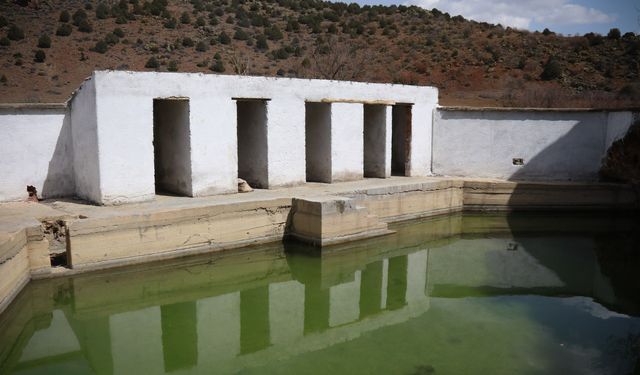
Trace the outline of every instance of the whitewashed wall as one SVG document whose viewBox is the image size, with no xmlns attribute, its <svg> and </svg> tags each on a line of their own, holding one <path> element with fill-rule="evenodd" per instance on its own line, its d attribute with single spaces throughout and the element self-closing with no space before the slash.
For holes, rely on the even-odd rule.
<svg viewBox="0 0 640 375">
<path fill-rule="evenodd" d="M 432 109 L 437 105 L 437 89 L 425 87 L 347 82 L 202 74 L 103 71 L 94 73 L 91 82 L 95 85 L 97 137 L 100 145 L 96 148 L 100 174 L 91 190 L 100 190 L 99 198 L 91 200 L 104 204 L 114 204 L 152 199 L 154 195 L 152 104 L 154 98 L 184 97 L 190 100 L 193 196 L 236 192 L 237 163 L 236 112 L 235 99 L 268 99 L 268 147 L 269 187 L 305 183 L 305 145 L 304 102 L 343 101 L 383 101 L 413 103 L 416 109 L 413 114 L 414 134 L 420 138 L 412 149 L 412 175 L 427 175 L 430 171 Z M 357 118 L 362 118 L 362 104 L 352 104 Z M 358 129 L 362 139 L 362 123 Z M 353 150 L 362 153 L 362 146 Z"/>
<path fill-rule="evenodd" d="M 633 121 L 633 114 L 629 112 L 615 112 L 568 110 L 546 110 L 470 109 L 442 108 L 435 111 L 433 131 L 433 154 L 432 171 L 438 175 L 523 180 L 567 180 L 588 181 L 597 179 L 602 160 L 611 143 L 625 134 Z M 523 158 L 524 165 L 513 165 L 513 158 Z"/>
<path fill-rule="evenodd" d="M 623 136 L 638 114 L 626 111 L 613 112 L 562 110 L 455 109 L 437 108 L 437 89 L 424 87 L 313 80 L 170 73 L 97 72 L 80 87 L 68 107 L 61 105 L 0 105 L 0 201 L 26 200 L 26 185 L 34 185 L 44 198 L 75 196 L 101 204 L 116 204 L 154 199 L 155 193 L 153 132 L 153 100 L 159 98 L 188 98 L 192 195 L 199 196 L 235 192 L 238 169 L 237 140 L 237 99 L 266 99 L 268 188 L 304 183 L 306 179 L 305 142 L 305 103 L 327 103 L 331 125 L 331 165 L 336 167 L 330 173 L 361 177 L 363 170 L 363 104 L 390 105 L 394 103 L 412 104 L 410 169 L 407 175 L 424 177 L 432 172 L 441 175 L 529 180 L 592 180 L 596 178 L 602 159 L 611 143 Z M 385 139 L 385 175 L 387 175 L 390 139 Z M 524 166 L 513 165 L 513 158 L 523 158 Z M 387 107 L 387 123 L 391 110 Z"/>
<path fill-rule="evenodd" d="M 41 196 L 47 198 L 67 196 L 73 195 L 74 189 L 72 149 L 71 144 L 71 122 L 65 106 L 33 106 L 17 105 L 0 108 L 0 201 L 12 201 L 25 200 L 28 195 L 26 189 L 27 184 L 35 186 Z"/>
</svg>

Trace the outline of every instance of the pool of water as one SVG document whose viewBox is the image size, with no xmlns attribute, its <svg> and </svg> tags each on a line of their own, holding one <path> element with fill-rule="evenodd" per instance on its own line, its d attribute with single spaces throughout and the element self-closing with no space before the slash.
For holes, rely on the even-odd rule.
<svg viewBox="0 0 640 375">
<path fill-rule="evenodd" d="M 334 247 L 320 255 L 311 248 L 295 244 L 278 244 L 72 277 L 30 283 L 0 319 L 0 374 L 15 374 L 453 374 L 640 374 L 640 220 L 636 217 L 607 214 L 526 214 L 502 215 L 460 214 L 394 225 L 395 235 Z"/>
</svg>

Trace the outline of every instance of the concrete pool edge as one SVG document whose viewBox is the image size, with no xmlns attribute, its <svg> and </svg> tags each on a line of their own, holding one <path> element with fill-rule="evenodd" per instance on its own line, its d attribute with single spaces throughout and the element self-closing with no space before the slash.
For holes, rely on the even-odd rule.
<svg viewBox="0 0 640 375">
<path fill-rule="evenodd" d="M 348 241 L 382 234 L 387 223 L 432 216 L 465 210 L 482 211 L 497 211 L 527 209 L 551 210 L 582 209 L 638 210 L 638 193 L 629 185 L 598 183 L 517 182 L 493 180 L 472 180 L 422 177 L 384 180 L 365 180 L 357 182 L 271 190 L 253 194 L 234 195 L 208 199 L 168 198 L 147 204 L 112 207 L 87 206 L 73 202 L 46 202 L 42 204 L 21 204 L 17 207 L 27 209 L 19 221 L 7 214 L 6 205 L 0 205 L 0 223 L 12 223 L 0 227 L 0 312 L 4 310 L 30 279 L 49 278 L 224 250 L 277 241 L 290 237 L 296 211 L 291 208 L 295 200 L 313 201 L 317 207 L 310 210 L 320 213 L 318 223 L 310 223 L 309 227 L 317 227 L 327 244 L 341 237 Z M 54 240 L 37 224 L 45 219 L 64 221 L 64 235 L 56 238 L 66 246 L 71 268 L 51 267 L 49 263 L 49 248 Z M 46 206 L 42 213 L 37 206 Z"/>
</svg>

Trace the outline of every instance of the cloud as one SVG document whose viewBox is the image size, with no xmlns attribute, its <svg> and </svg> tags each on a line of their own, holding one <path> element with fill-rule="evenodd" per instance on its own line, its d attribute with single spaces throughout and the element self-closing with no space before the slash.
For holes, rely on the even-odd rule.
<svg viewBox="0 0 640 375">
<path fill-rule="evenodd" d="M 405 4 L 419 6 L 427 9 L 436 8 L 454 15 L 461 15 L 469 19 L 487 22 L 524 29 L 529 29 L 534 24 L 549 26 L 575 25 L 614 22 L 617 17 L 605 13 L 597 9 L 587 7 L 564 0 L 531 0 L 527 1 L 507 0 L 496 0 L 492 1 L 480 0 L 410 0 Z"/>
</svg>

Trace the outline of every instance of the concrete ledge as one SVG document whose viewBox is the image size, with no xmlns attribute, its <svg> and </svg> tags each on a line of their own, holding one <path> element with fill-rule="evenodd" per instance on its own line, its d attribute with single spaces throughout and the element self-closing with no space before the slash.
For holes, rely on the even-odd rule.
<svg viewBox="0 0 640 375">
<path fill-rule="evenodd" d="M 458 106 L 441 106 L 436 109 L 442 111 L 454 111 L 477 112 L 556 112 L 554 113 L 563 112 L 601 112 L 624 111 L 640 111 L 640 107 L 622 108 L 542 108 L 532 107 L 528 108 L 518 107 L 480 107 Z"/>
<path fill-rule="evenodd" d="M 464 181 L 464 207 L 468 210 L 507 210 L 526 209 L 530 210 L 537 209 L 555 210 L 566 209 L 606 209 L 627 210 L 638 209 L 639 198 L 638 193 L 629 185 L 625 185 L 601 183 L 539 183 Z"/>
</svg>

